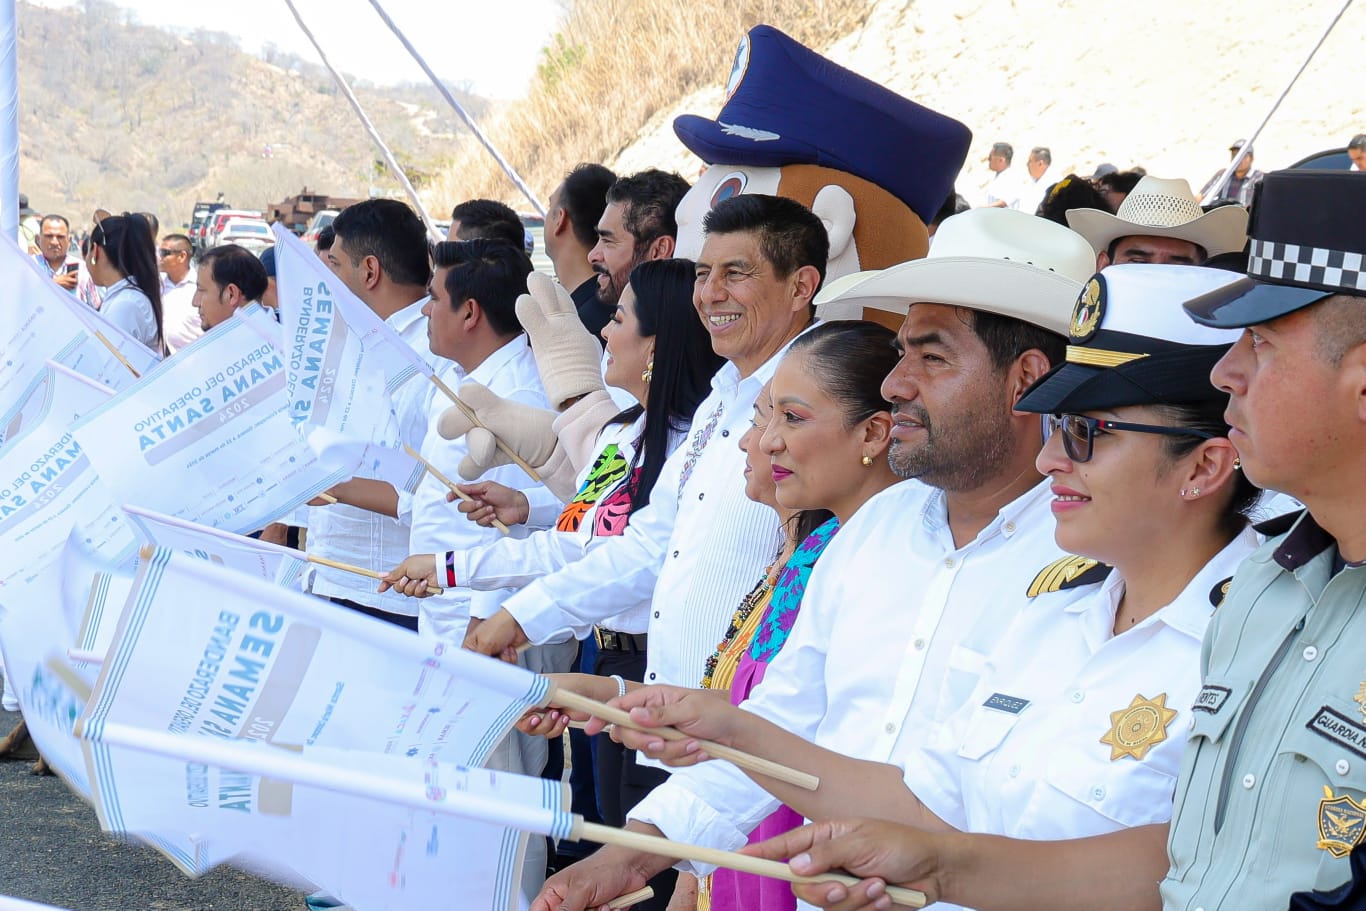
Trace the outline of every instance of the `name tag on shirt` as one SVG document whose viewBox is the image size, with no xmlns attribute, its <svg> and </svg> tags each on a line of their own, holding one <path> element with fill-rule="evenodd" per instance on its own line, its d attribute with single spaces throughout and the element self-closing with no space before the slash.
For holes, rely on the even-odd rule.
<svg viewBox="0 0 1366 911">
<path fill-rule="evenodd" d="M 1226 687 L 1206 684 L 1201 690 L 1192 707 L 1192 711 L 1203 712 L 1216 715 L 1222 708 L 1231 694 L 1231 690 Z"/>
<path fill-rule="evenodd" d="M 983 703 L 983 707 L 1010 714 L 1019 714 L 1030 704 L 1030 700 L 999 693 L 994 693 Z"/>
<path fill-rule="evenodd" d="M 1366 757 L 1366 728 L 1327 706 L 1322 706 L 1306 726 L 1315 733 L 1361 756 Z"/>
</svg>

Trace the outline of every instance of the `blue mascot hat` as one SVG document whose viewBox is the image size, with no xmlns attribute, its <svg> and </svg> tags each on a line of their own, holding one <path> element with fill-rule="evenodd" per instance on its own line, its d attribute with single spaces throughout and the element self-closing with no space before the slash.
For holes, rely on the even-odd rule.
<svg viewBox="0 0 1366 911">
<path fill-rule="evenodd" d="M 847 172 L 884 188 L 905 203 L 927 225 L 946 201 L 969 148 L 972 133 L 964 124 L 915 103 L 828 60 L 771 26 L 756 26 L 741 40 L 727 85 L 727 100 L 715 120 L 684 114 L 673 121 L 679 141 L 709 164 L 720 162 L 759 167 L 812 164 Z"/>
</svg>

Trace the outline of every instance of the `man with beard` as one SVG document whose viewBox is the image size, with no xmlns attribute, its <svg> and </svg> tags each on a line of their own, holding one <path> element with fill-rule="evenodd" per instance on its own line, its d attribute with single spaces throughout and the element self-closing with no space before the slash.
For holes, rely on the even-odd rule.
<svg viewBox="0 0 1366 911">
<path fill-rule="evenodd" d="M 674 255 L 677 226 L 674 211 L 690 187 L 679 174 L 649 169 L 617 180 L 607 191 L 607 204 L 596 229 L 598 240 L 587 257 L 598 279 L 598 299 L 603 309 L 611 310 L 615 307 L 634 267 L 643 261 L 670 258 Z"/>
<path fill-rule="evenodd" d="M 889 459 L 897 474 L 908 479 L 871 499 L 836 535 L 810 577 L 797 625 L 745 708 L 815 743 L 861 759 L 891 763 L 911 749 L 970 696 L 989 650 L 1007 623 L 1005 589 L 1024 591 L 1040 569 L 1062 556 L 1053 539 L 1050 489 L 1033 464 L 1042 444 L 1038 419 L 1012 410 L 1028 387 L 1062 360 L 1071 311 L 1095 260 L 1081 236 L 1016 210 L 974 209 L 943 222 L 929 257 L 876 272 L 831 294 L 830 300 L 905 314 L 896 342 L 903 356 L 882 387 L 895 421 Z M 678 771 L 630 812 L 627 829 L 733 850 L 780 802 L 733 765 L 713 762 Z M 669 861 L 610 845 L 549 880 L 530 911 L 568 911 L 596 907 L 641 885 Z"/>
</svg>

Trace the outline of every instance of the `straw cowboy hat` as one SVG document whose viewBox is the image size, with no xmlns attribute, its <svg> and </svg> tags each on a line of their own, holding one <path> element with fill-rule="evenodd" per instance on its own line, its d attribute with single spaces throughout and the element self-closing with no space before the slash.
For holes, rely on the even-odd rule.
<svg viewBox="0 0 1366 911">
<path fill-rule="evenodd" d="M 1105 252 L 1116 239 L 1128 236 L 1156 236 L 1187 241 L 1203 247 L 1209 257 L 1241 251 L 1247 242 L 1248 211 L 1240 206 L 1223 206 L 1205 213 L 1186 180 L 1144 176 L 1126 197 L 1115 214 L 1093 208 L 1075 209 L 1066 212 L 1068 225 L 1087 240 L 1097 252 Z"/>
<path fill-rule="evenodd" d="M 926 258 L 844 277 L 825 287 L 816 298 L 818 316 L 825 318 L 857 318 L 863 307 L 904 315 L 914 302 L 937 303 L 990 312 L 1028 322 L 1067 336 L 1073 306 L 1081 289 L 1095 270 L 1095 253 L 1080 235 L 1051 221 L 1015 210 L 979 207 L 944 220 L 936 234 Z"/>
</svg>

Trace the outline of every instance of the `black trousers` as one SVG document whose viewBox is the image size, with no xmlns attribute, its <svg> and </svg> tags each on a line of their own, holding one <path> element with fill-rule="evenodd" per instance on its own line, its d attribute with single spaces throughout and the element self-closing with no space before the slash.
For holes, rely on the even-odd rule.
<svg viewBox="0 0 1366 911">
<path fill-rule="evenodd" d="M 331 602 L 414 632 L 418 631 L 418 617 L 392 613 L 341 598 L 328 598 Z"/>
<path fill-rule="evenodd" d="M 599 735 L 598 739 L 596 764 L 599 808 L 606 824 L 619 827 L 625 824 L 626 814 L 656 787 L 668 778 L 667 771 L 636 764 L 636 751 L 627 749 L 606 735 Z M 594 673 L 605 676 L 616 674 L 624 679 L 639 682 L 643 680 L 646 664 L 646 653 L 600 650 Z M 669 868 L 648 881 L 655 893 L 654 898 L 632 907 L 647 911 L 665 911 L 674 889 L 678 871 Z"/>
</svg>

